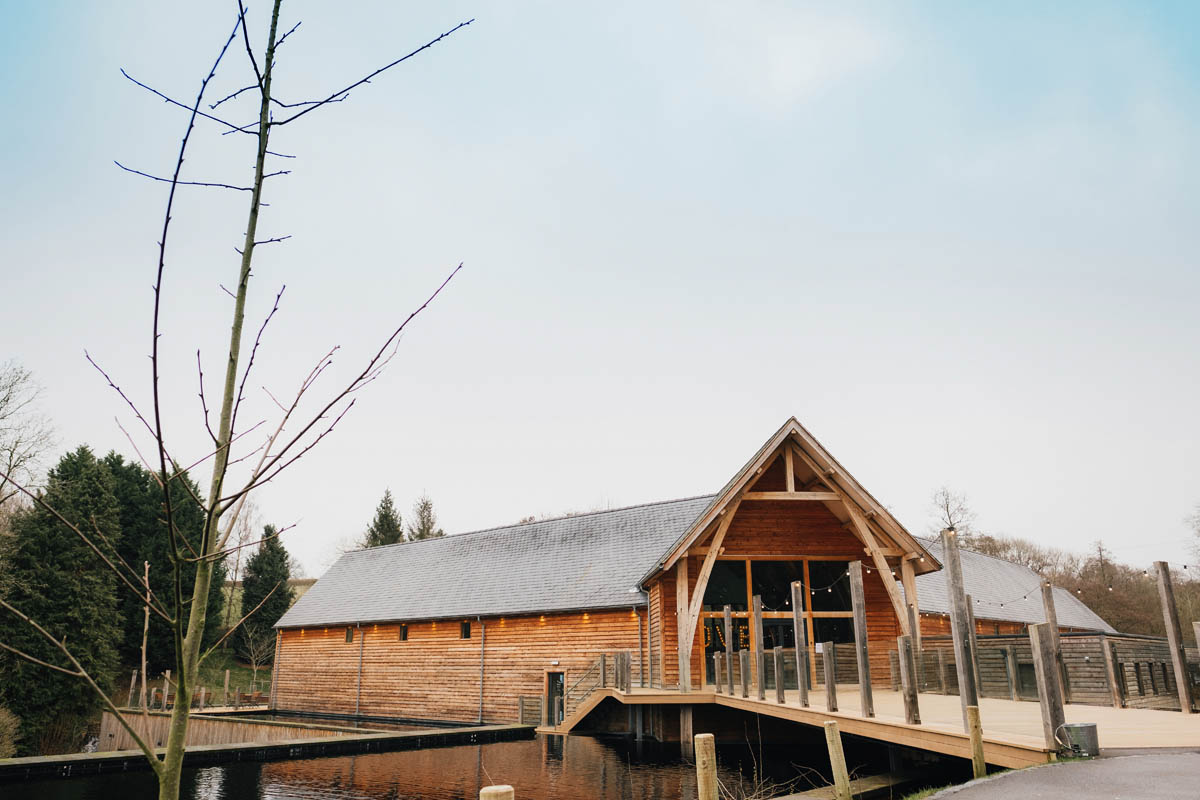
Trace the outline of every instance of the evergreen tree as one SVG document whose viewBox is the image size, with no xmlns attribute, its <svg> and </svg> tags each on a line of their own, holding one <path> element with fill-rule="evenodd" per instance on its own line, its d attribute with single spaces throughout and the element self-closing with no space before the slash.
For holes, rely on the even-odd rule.
<svg viewBox="0 0 1200 800">
<path fill-rule="evenodd" d="M 117 579 L 76 533 L 39 505 L 15 515 L 4 553 L 4 599 L 64 643 L 106 692 L 118 663 L 117 647 L 121 637 L 121 620 L 117 605 Z M 22 724 L 21 753 L 26 754 L 73 750 L 80 745 L 87 721 L 101 705 L 93 692 L 82 680 L 34 665 L 7 652 L 0 652 L 0 704 L 18 717 Z M 49 474 L 43 500 L 81 530 L 88 533 L 100 549 L 115 559 L 112 547 L 120 541 L 120 521 L 111 474 L 85 445 L 65 455 Z M 37 658 L 70 668 L 60 652 L 25 622 L 8 612 L 0 612 L 0 641 Z"/>
<path fill-rule="evenodd" d="M 144 562 L 150 562 L 150 588 L 159 599 L 169 599 L 173 590 L 173 571 L 169 555 L 170 539 L 165 523 L 165 511 L 162 490 L 154 475 L 138 464 L 112 452 L 105 457 L 104 464 L 112 475 L 122 534 L 118 551 L 141 580 Z M 202 497 L 199 488 L 184 472 L 171 480 L 172 514 L 177 532 L 195 549 L 199 550 L 204 514 L 194 498 Z M 119 651 L 122 663 L 132 666 L 140 665 L 144 615 L 144 603 L 130 591 L 121 591 L 118 602 L 124 619 L 123 633 Z M 147 670 L 152 675 L 174 668 L 173 634 L 168 623 L 151 613 L 147 644 Z M 224 604 L 223 587 L 226 569 L 223 560 L 215 565 L 207 609 L 208 622 L 201 647 L 207 648 L 219 638 Z M 186 561 L 180 568 L 185 595 L 194 585 L 195 565 Z M 185 558 L 191 552 L 182 544 Z"/>
<path fill-rule="evenodd" d="M 243 623 L 256 639 L 274 638 L 272 628 L 292 604 L 294 593 L 288 582 L 290 578 L 289 556 L 273 525 L 267 525 L 264 529 L 264 540 L 255 553 L 248 559 L 244 573 L 242 599 L 242 614 L 249 614 L 261 601 L 262 605 Z M 247 640 L 245 636 L 235 636 L 242 658 L 248 658 L 250 654 L 246 652 Z"/>
<path fill-rule="evenodd" d="M 397 543 L 405 541 L 404 529 L 400 515 L 395 508 L 392 496 L 389 488 L 384 494 L 377 508 L 375 516 L 360 542 L 362 548 L 366 548 Z"/>
<path fill-rule="evenodd" d="M 437 517 L 434 511 L 432 501 L 425 493 L 414 504 L 413 514 L 416 522 L 410 523 L 408 530 L 408 539 L 412 541 L 445 536 L 444 531 L 437 526 Z"/>
</svg>

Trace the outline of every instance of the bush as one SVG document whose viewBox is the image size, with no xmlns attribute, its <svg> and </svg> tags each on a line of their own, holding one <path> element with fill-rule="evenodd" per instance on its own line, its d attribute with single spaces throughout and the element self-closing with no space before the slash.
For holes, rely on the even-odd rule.
<svg viewBox="0 0 1200 800">
<path fill-rule="evenodd" d="M 17 717 L 5 708 L 0 708 L 0 758 L 12 758 L 16 751 L 16 744 L 19 738 L 20 721 Z"/>
</svg>

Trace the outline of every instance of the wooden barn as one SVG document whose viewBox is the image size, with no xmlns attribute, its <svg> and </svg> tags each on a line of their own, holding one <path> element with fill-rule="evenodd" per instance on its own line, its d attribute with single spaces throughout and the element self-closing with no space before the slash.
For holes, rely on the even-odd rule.
<svg viewBox="0 0 1200 800">
<path fill-rule="evenodd" d="M 418 720 L 504 722 L 518 719 L 518 697 L 561 698 L 601 654 L 630 653 L 633 678 L 641 686 L 706 688 L 714 681 L 712 653 L 726 650 L 724 608 L 730 607 L 735 648 L 796 647 L 792 583 L 803 585 L 802 641 L 815 656 L 817 643 L 854 641 L 849 565 L 863 562 L 867 645 L 873 681 L 887 683 L 890 651 L 901 633 L 943 633 L 948 606 L 936 548 L 912 536 L 796 419 L 789 419 L 716 494 L 547 520 L 347 553 L 279 620 L 271 704 L 277 710 Z M 976 599 L 976 627 L 980 633 L 1015 632 L 1041 619 L 1038 600 L 1008 595 L 1040 591 L 1038 577 L 1022 566 L 963 552 L 963 578 Z M 1058 590 L 1059 625 L 1068 630 L 1111 630 L 1068 592 Z M 761 612 L 763 642 L 756 642 L 751 616 Z"/>
</svg>

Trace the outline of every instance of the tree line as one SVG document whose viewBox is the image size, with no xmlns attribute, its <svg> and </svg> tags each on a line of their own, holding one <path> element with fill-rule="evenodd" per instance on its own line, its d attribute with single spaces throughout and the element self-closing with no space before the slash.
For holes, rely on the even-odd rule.
<svg viewBox="0 0 1200 800">
<path fill-rule="evenodd" d="M 387 489 L 376 509 L 375 515 L 365 532 L 356 540 L 352 549 L 362 549 L 405 542 L 443 537 L 445 533 L 438 525 L 437 515 L 434 510 L 432 501 L 427 494 L 422 494 L 414 503 L 411 522 L 406 527 L 396 507 L 390 489 Z"/>
</svg>

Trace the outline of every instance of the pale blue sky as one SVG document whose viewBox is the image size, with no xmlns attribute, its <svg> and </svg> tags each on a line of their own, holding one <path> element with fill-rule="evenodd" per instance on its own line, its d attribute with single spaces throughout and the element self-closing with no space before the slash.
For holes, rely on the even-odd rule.
<svg viewBox="0 0 1200 800">
<path fill-rule="evenodd" d="M 1082 550 L 1099 537 L 1126 561 L 1188 560 L 1186 516 L 1200 500 L 1198 245 L 1200 62 L 1194 43 L 1198 15 L 1190 4 L 1029 4 L 565 3 L 284 3 L 286 22 L 304 22 L 279 55 L 279 96 L 301 99 L 326 93 L 472 16 L 473 25 L 334 106 L 279 131 L 274 147 L 300 156 L 269 190 L 264 232 L 295 237 L 261 253 L 250 309 L 260 319 L 281 282 L 289 286 L 259 382 L 283 394 L 331 344 L 342 344 L 341 377 L 460 260 L 465 270 L 404 339 L 397 360 L 327 444 L 259 499 L 266 518 L 300 523 L 287 544 L 317 573 L 341 540 L 361 532 L 386 486 L 404 507 L 428 490 L 450 532 L 545 514 L 715 491 L 786 417 L 794 414 L 915 533 L 927 530 L 929 495 L 944 483 L 968 494 L 984 528 Z M 5 4 L 0 41 L 0 101 L 9 122 L 0 128 L 0 301 L 9 334 L 1 351 L 37 372 L 63 443 L 130 450 L 112 418 L 129 416 L 82 358 L 85 346 L 143 401 L 147 393 L 150 292 L 165 187 L 117 171 L 113 158 L 152 172 L 169 172 L 185 118 L 124 80 L 118 68 L 189 99 L 232 24 L 234 3 Z M 202 451 L 193 353 L 201 347 L 212 376 L 220 365 L 226 298 L 216 284 L 234 281 L 245 198 L 192 189 L 177 210 L 167 285 L 168 433 L 180 453 Z M 247 180 L 253 143 L 202 124 L 188 166 L 192 179 Z M 213 88 L 217 97 L 239 86 L 244 60 L 236 50 Z M 251 3 L 251 23 L 261 41 L 266 4 Z M 254 413 L 270 411 L 260 391 Z"/>
</svg>

